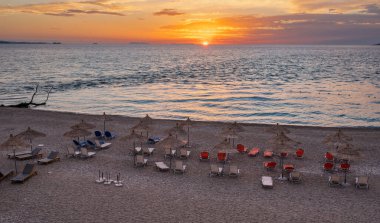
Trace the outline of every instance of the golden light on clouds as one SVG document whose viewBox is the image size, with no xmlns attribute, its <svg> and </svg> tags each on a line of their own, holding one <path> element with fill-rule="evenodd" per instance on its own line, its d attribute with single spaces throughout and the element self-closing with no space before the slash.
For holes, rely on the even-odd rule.
<svg viewBox="0 0 380 223">
<path fill-rule="evenodd" d="M 369 42 L 380 34 L 380 3 L 376 0 L 264 0 L 259 1 L 245 0 L 225 0 L 221 1 L 209 0 L 194 1 L 190 0 L 170 1 L 147 0 L 3 0 L 0 3 L 0 29 L 2 33 L 0 38 L 32 40 L 85 41 L 121 42 L 138 41 L 144 41 L 156 43 L 190 43 L 199 44 L 205 41 L 215 44 L 262 43 L 321 43 L 329 40 L 344 39 L 361 40 Z"/>
</svg>

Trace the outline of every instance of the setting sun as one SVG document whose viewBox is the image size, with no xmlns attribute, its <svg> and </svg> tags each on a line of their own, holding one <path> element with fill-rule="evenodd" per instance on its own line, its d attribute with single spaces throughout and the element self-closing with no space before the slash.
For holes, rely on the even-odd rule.
<svg viewBox="0 0 380 223">
<path fill-rule="evenodd" d="M 209 44 L 209 42 L 207 41 L 203 41 L 202 44 L 204 46 L 208 46 Z"/>
</svg>

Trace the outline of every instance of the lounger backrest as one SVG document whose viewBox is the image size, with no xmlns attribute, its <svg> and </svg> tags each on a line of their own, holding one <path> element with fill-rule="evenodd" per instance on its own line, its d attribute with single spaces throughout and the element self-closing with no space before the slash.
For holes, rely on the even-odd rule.
<svg viewBox="0 0 380 223">
<path fill-rule="evenodd" d="M 217 157 L 219 161 L 223 161 L 226 160 L 226 153 L 224 152 L 218 152 Z"/>
<path fill-rule="evenodd" d="M 38 154 L 41 150 L 41 148 L 36 148 L 32 150 L 31 155 L 34 156 L 38 155 Z"/>
<path fill-rule="evenodd" d="M 295 179 L 299 179 L 300 177 L 300 172 L 292 172 L 291 175 L 291 177 Z"/>
<path fill-rule="evenodd" d="M 333 165 L 335 164 L 331 163 L 328 162 L 324 164 L 324 169 L 327 169 L 328 170 L 333 168 L 335 166 Z"/>
<path fill-rule="evenodd" d="M 346 163 L 342 163 L 341 165 L 341 169 L 346 170 L 348 170 L 350 168 L 350 164 Z"/>
<path fill-rule="evenodd" d="M 88 150 L 85 148 L 81 148 L 81 153 L 82 155 L 86 155 L 87 157 L 88 153 Z"/>
<path fill-rule="evenodd" d="M 297 157 L 302 157 L 304 153 L 304 150 L 302 149 L 298 149 L 296 152 Z"/>
<path fill-rule="evenodd" d="M 230 172 L 233 173 L 237 173 L 238 171 L 238 170 L 237 166 L 230 166 Z"/>
<path fill-rule="evenodd" d="M 334 157 L 331 153 L 327 152 L 326 151 L 325 158 L 328 160 L 333 160 L 334 158 Z"/>
<path fill-rule="evenodd" d="M 245 148 L 244 145 L 240 144 L 237 144 L 237 149 L 239 152 L 243 152 Z"/>
<path fill-rule="evenodd" d="M 35 166 L 33 165 L 35 164 L 26 164 L 24 168 L 22 173 L 27 175 L 32 173 L 33 171 Z"/>
<path fill-rule="evenodd" d="M 47 158 L 50 159 L 56 159 L 59 153 L 60 152 L 55 151 L 51 151 L 48 156 Z"/>
<path fill-rule="evenodd" d="M 176 161 L 175 164 L 177 170 L 182 170 L 183 168 L 183 162 L 181 161 Z"/>
<path fill-rule="evenodd" d="M 340 182 L 340 176 L 338 175 L 332 175 L 331 177 L 331 181 L 336 182 Z"/>
<path fill-rule="evenodd" d="M 275 167 L 277 163 L 275 162 L 269 162 L 268 165 L 270 167 L 275 168 Z"/>
<path fill-rule="evenodd" d="M 92 140 L 87 140 L 87 143 L 91 146 L 95 146 L 94 142 L 90 141 Z"/>
<path fill-rule="evenodd" d="M 75 151 L 73 147 L 70 146 L 66 149 L 68 150 L 68 154 L 72 155 L 75 154 Z"/>
<path fill-rule="evenodd" d="M 73 140 L 73 142 L 76 146 L 80 146 L 80 144 L 77 140 Z"/>
<path fill-rule="evenodd" d="M 165 151 L 166 156 L 167 155 L 171 155 L 171 149 L 170 148 L 166 148 Z"/>
<path fill-rule="evenodd" d="M 219 170 L 217 165 L 213 164 L 211 164 L 211 172 L 217 173 Z"/>
<path fill-rule="evenodd" d="M 201 152 L 201 158 L 204 159 L 208 159 L 209 157 L 209 153 L 205 151 Z"/>
<path fill-rule="evenodd" d="M 180 155 L 183 156 L 187 156 L 187 150 L 185 149 L 181 149 L 180 151 Z"/>
<path fill-rule="evenodd" d="M 111 138 L 112 136 L 112 135 L 109 131 L 105 131 L 105 133 L 104 133 L 107 138 Z"/>
<path fill-rule="evenodd" d="M 102 133 L 99 131 L 95 131 L 94 133 L 96 137 L 102 137 Z"/>
<path fill-rule="evenodd" d="M 144 162 L 144 157 L 141 155 L 137 155 L 136 158 L 136 163 L 141 164 L 145 163 Z"/>
<path fill-rule="evenodd" d="M 361 176 L 359 177 L 358 178 L 358 184 L 363 185 L 367 185 L 368 183 L 368 178 L 369 180 L 368 176 Z"/>
</svg>

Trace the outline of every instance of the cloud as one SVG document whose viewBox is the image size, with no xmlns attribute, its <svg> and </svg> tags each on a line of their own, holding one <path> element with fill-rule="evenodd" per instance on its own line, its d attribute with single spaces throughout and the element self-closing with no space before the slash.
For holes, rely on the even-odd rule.
<svg viewBox="0 0 380 223">
<path fill-rule="evenodd" d="M 378 5 L 376 4 L 369 4 L 364 6 L 365 10 L 364 12 L 371 14 L 375 14 L 380 15 L 380 9 Z"/>
<path fill-rule="evenodd" d="M 153 13 L 153 15 L 158 16 L 166 15 L 169 16 L 173 16 L 184 15 L 185 13 L 177 11 L 176 9 L 161 9 L 163 10 Z"/>
<path fill-rule="evenodd" d="M 186 42 L 192 42 L 196 41 L 207 40 L 213 43 L 227 43 L 231 44 L 240 43 L 285 44 L 369 44 L 378 41 L 377 37 L 380 36 L 380 16 L 375 15 L 363 14 L 345 15 L 347 14 L 293 14 L 287 15 L 261 17 L 253 16 L 240 16 L 230 17 L 208 20 L 185 21 L 181 23 L 160 27 L 164 30 L 169 30 L 176 35 L 177 38 L 182 39 Z"/>
<path fill-rule="evenodd" d="M 54 16 L 60 16 L 69 17 L 73 16 L 77 14 L 98 14 L 118 16 L 125 16 L 122 12 L 127 11 L 131 9 L 130 7 L 124 4 L 120 4 L 109 0 L 98 0 L 94 1 L 70 2 L 58 2 L 50 3 L 34 4 L 30 4 L 14 6 L 0 6 L 0 13 L 21 13 L 40 14 Z"/>
</svg>

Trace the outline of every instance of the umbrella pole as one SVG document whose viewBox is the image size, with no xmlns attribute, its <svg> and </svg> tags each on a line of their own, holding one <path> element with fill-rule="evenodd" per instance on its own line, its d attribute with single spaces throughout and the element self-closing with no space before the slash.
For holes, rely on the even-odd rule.
<svg viewBox="0 0 380 223">
<path fill-rule="evenodd" d="M 17 175 L 17 166 L 16 162 L 15 149 L 13 149 L 14 156 L 13 159 L 14 157 L 15 171 Z"/>
<path fill-rule="evenodd" d="M 187 146 L 190 147 L 189 142 L 189 130 L 190 128 L 188 123 L 188 139 Z"/>
<path fill-rule="evenodd" d="M 33 150 L 32 141 L 31 137 L 29 140 L 30 140 L 30 146 L 31 152 Z"/>
</svg>

